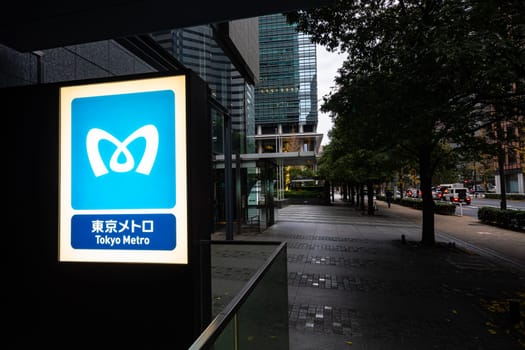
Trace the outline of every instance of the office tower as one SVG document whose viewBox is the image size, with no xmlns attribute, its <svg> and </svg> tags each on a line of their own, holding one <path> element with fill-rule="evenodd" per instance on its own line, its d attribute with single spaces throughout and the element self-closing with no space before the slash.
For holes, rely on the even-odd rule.
<svg viewBox="0 0 525 350">
<path fill-rule="evenodd" d="M 315 170 L 323 134 L 317 133 L 318 114 L 317 109 L 317 78 L 316 47 L 306 34 L 298 32 L 295 25 L 289 24 L 283 14 L 271 14 L 259 18 L 260 83 L 256 85 L 255 93 L 256 153 L 261 154 L 273 154 L 275 169 L 275 197 L 279 200 L 283 200 L 285 191 L 291 184 L 290 171 L 292 167 Z"/>
<path fill-rule="evenodd" d="M 305 152 L 318 152 L 322 136 L 316 132 L 318 118 L 317 105 L 316 46 L 311 42 L 306 34 L 297 31 L 295 25 L 288 24 L 284 15 L 280 14 L 274 14 L 259 17 L 260 82 L 256 85 L 255 96 L 255 112 L 257 153 Z"/>
<path fill-rule="evenodd" d="M 253 18 L 214 25 L 203 25 L 154 33 L 152 37 L 168 52 L 172 55 L 185 67 L 195 72 L 208 83 L 212 97 L 221 107 L 222 114 L 212 109 L 212 131 L 215 174 L 215 197 L 214 202 L 216 206 L 215 222 L 228 221 L 228 203 L 232 203 L 232 219 L 244 221 L 246 216 L 245 205 L 239 205 L 243 197 L 231 188 L 225 179 L 234 177 L 234 182 L 246 183 L 246 172 L 247 164 L 243 166 L 242 172 L 231 174 L 232 164 L 228 165 L 226 160 L 231 159 L 231 154 L 237 155 L 255 152 L 253 136 L 255 132 L 254 111 L 254 84 L 257 80 L 258 62 L 257 18 Z M 232 55 L 231 51 L 241 52 L 241 55 Z M 227 198 L 226 193 L 232 193 L 231 201 Z M 239 184 L 241 188 L 246 188 L 246 185 Z"/>
</svg>

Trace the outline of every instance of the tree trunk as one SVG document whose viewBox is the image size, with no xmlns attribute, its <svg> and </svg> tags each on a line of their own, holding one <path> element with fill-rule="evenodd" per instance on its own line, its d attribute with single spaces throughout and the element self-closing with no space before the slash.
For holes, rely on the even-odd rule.
<svg viewBox="0 0 525 350">
<path fill-rule="evenodd" d="M 358 206 L 360 211 L 361 210 L 363 212 L 365 211 L 364 202 L 364 186 L 365 185 L 361 184 L 359 186 L 359 201 Z"/>
<path fill-rule="evenodd" d="M 422 193 L 422 235 L 421 244 L 428 246 L 433 246 L 435 243 L 435 233 L 434 210 L 435 203 L 432 197 L 432 193 L 431 189 L 432 185 L 432 178 L 431 174 L 429 156 L 425 157 L 422 157 L 420 163 L 420 180 L 421 182 L 420 189 Z"/>
<path fill-rule="evenodd" d="M 373 215 L 375 214 L 374 197 L 374 188 L 372 183 L 367 183 L 367 214 L 369 215 Z"/>
<path fill-rule="evenodd" d="M 402 167 L 399 173 L 399 183 L 398 185 L 400 193 L 400 199 L 403 199 L 405 196 L 405 189 L 403 177 L 404 175 L 404 171 Z"/>
<path fill-rule="evenodd" d="M 499 140 L 497 156 L 498 169 L 498 173 L 500 177 L 500 192 L 501 196 L 500 209 L 505 211 L 507 208 L 506 193 L 505 168 L 504 170 L 506 152 L 504 144 L 505 138 L 506 140 L 504 129 L 501 123 L 496 123 L 496 139 Z"/>
<path fill-rule="evenodd" d="M 331 205 L 331 198 L 333 191 L 333 187 L 327 179 L 324 184 L 323 191 L 323 196 L 322 200 L 324 205 Z"/>
<path fill-rule="evenodd" d="M 502 210 L 506 210 L 507 208 L 506 191 L 506 187 L 505 174 L 504 167 L 505 155 L 504 150 L 503 150 L 499 152 L 498 159 L 498 172 L 500 179 L 500 191 L 501 195 L 500 208 Z"/>
</svg>

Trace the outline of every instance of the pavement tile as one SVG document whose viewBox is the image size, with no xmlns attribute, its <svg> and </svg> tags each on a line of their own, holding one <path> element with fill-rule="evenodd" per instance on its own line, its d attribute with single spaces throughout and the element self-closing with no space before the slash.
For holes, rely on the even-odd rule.
<svg viewBox="0 0 525 350">
<path fill-rule="evenodd" d="M 260 233 L 238 234 L 235 240 L 266 240 L 287 241 L 290 350 L 328 349 L 389 349 L 463 349 L 525 349 L 525 273 L 470 250 L 447 241 L 438 241 L 435 247 L 423 247 L 418 243 L 421 227 L 414 219 L 414 210 L 394 205 L 390 209 L 380 205 L 377 215 L 370 217 L 345 205 L 320 206 L 310 205 L 292 205 L 278 210 L 275 224 Z M 241 280 L 249 278 L 249 270 L 226 271 L 218 269 L 211 273 L 216 276 Z M 521 323 L 515 324 L 509 320 L 510 299 L 520 306 Z M 459 217 L 457 222 L 447 219 L 453 227 L 464 220 Z M 471 230 L 480 230 L 478 226 L 470 225 Z M 238 258 L 245 259 L 250 257 L 239 254 Z M 219 232 L 214 239 L 221 239 Z M 403 245 L 402 234 L 406 238 Z"/>
</svg>

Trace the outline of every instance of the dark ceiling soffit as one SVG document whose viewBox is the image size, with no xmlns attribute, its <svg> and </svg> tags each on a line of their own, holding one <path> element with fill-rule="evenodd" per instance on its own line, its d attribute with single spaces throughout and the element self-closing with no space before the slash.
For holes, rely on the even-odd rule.
<svg viewBox="0 0 525 350">
<path fill-rule="evenodd" d="M 172 55 L 163 48 L 149 35 L 138 35 L 114 40 L 155 69 L 160 72 L 164 72 L 168 71 L 173 72 L 177 72 L 184 71 L 186 68 Z"/>
<path fill-rule="evenodd" d="M 48 49 L 70 45 L 114 39 L 166 30 L 254 17 L 322 6 L 331 4 L 334 0 L 269 0 L 253 2 L 224 1 L 208 0 L 180 2 L 169 0 L 90 0 L 92 1 L 43 2 L 41 6 L 28 6 L 26 2 L 17 1 L 6 4 L 3 9 L 4 17 L 0 23 L 0 43 L 10 47 L 20 52 L 25 52 Z"/>
</svg>

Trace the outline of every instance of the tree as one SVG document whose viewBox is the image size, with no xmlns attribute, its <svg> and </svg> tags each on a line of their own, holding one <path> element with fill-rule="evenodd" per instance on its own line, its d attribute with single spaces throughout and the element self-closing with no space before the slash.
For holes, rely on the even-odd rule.
<svg viewBox="0 0 525 350">
<path fill-rule="evenodd" d="M 390 180 L 398 165 L 397 161 L 392 163 L 392 150 L 384 147 L 383 137 L 381 132 L 368 133 L 369 130 L 373 130 L 367 122 L 373 118 L 361 118 L 362 114 L 356 111 L 350 112 L 346 109 L 349 105 L 347 100 L 334 97 L 324 103 L 324 110 L 337 113 L 338 117 L 334 118 L 334 127 L 331 132 L 331 140 L 328 156 L 330 157 L 329 163 L 332 168 L 324 170 L 324 173 L 341 168 L 337 173 L 346 175 L 346 181 L 355 184 L 360 188 L 367 187 L 368 201 L 367 213 L 372 216 L 375 211 L 373 198 L 374 194 L 374 188 L 381 183 Z M 358 201 L 362 206 L 364 202 L 363 193 Z M 350 94 L 340 94 L 336 96 L 346 97 Z M 363 107 L 364 112 L 369 110 Z"/>
<path fill-rule="evenodd" d="M 470 64 L 472 98 L 477 104 L 473 112 L 485 131 L 479 136 L 482 140 L 484 153 L 492 156 L 497 160 L 500 179 L 501 200 L 500 209 L 506 209 L 506 186 L 504 165 L 506 158 L 520 152 L 520 142 L 523 136 L 525 108 L 525 3 L 521 1 L 506 1 L 473 2 L 476 6 L 472 6 L 470 13 L 470 57 L 468 51 L 465 56 L 472 63 Z"/>
<path fill-rule="evenodd" d="M 340 69 L 336 82 L 338 90 L 326 98 L 322 107 L 331 112 L 334 119 L 349 119 L 348 127 L 363 126 L 358 130 L 371 140 L 382 142 L 384 148 L 399 150 L 415 160 L 419 166 L 423 204 L 422 243 L 432 245 L 435 241 L 433 209 L 434 203 L 430 192 L 433 174 L 444 160 L 456 157 L 468 158 L 474 148 L 478 150 L 482 140 L 475 136 L 478 130 L 487 125 L 477 112 L 493 101 L 503 102 L 502 95 L 490 93 L 520 81 L 518 90 L 522 92 L 523 78 L 523 42 L 519 39 L 502 41 L 500 46 L 508 57 L 500 58 L 495 50 L 486 51 L 486 46 L 492 43 L 492 33 L 497 29 L 500 34 L 505 27 L 516 38 L 521 38 L 523 27 L 515 32 L 508 29 L 509 21 L 506 16 L 517 12 L 523 16 L 523 4 L 514 1 L 488 2 L 462 0 L 440 1 L 335 1 L 331 6 L 287 14 L 289 21 L 296 23 L 298 30 L 310 34 L 314 42 L 324 45 L 329 49 L 347 52 L 348 58 Z M 520 108 L 520 99 L 515 95 L 504 100 L 516 108 Z M 493 19 L 487 29 L 481 15 L 489 13 Z M 506 72 L 508 66 L 498 64 L 512 62 L 512 75 Z"/>
</svg>

